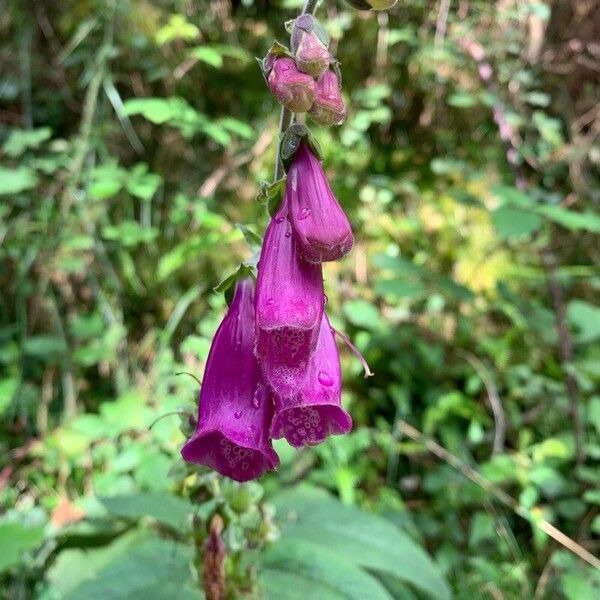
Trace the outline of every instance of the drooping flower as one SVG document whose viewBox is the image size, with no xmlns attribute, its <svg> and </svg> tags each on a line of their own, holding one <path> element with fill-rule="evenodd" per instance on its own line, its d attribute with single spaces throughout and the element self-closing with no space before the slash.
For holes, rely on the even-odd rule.
<svg viewBox="0 0 600 600">
<path fill-rule="evenodd" d="M 352 418 L 341 406 L 341 371 L 339 355 L 332 330 L 325 312 L 321 322 L 317 347 L 309 362 L 305 377 L 295 394 L 289 397 L 275 395 L 275 410 L 271 433 L 274 438 L 285 437 L 290 444 L 295 447 L 319 444 L 330 434 L 347 434 L 352 428 Z"/>
<path fill-rule="evenodd" d="M 332 70 L 327 70 L 322 74 L 317 83 L 314 101 L 309 113 L 313 121 L 323 126 L 340 125 L 346 119 L 346 111 L 343 99 L 341 93 L 341 87 L 339 78 L 336 72 Z"/>
<path fill-rule="evenodd" d="M 277 57 L 272 61 L 272 65 L 267 79 L 269 88 L 276 100 L 291 111 L 297 113 L 307 112 L 313 104 L 316 88 L 315 82 L 311 76 L 300 71 L 297 67 L 293 59 L 285 57 Z"/>
<path fill-rule="evenodd" d="M 258 268 L 256 299 L 257 354 L 266 379 L 276 393 L 288 395 L 297 389 L 303 378 L 310 357 L 316 345 L 324 304 L 324 292 L 321 266 L 303 261 L 298 254 L 296 242 L 291 232 L 291 226 L 287 217 L 289 200 L 287 189 L 280 209 L 269 225 L 265 235 Z"/>
<path fill-rule="evenodd" d="M 252 280 L 247 279 L 238 281 L 232 303 L 214 337 L 207 361 L 199 401 L 199 416 L 195 432 L 182 448 L 181 453 L 186 461 L 205 465 L 232 479 L 241 482 L 253 479 L 278 466 L 279 460 L 271 444 L 269 433 L 273 410 L 271 393 L 264 381 L 254 353 L 255 333 L 254 290 Z"/>
<path fill-rule="evenodd" d="M 316 262 L 338 260 L 351 250 L 354 240 L 351 226 L 346 215 L 333 194 L 321 164 L 305 143 L 301 145 L 293 159 L 288 172 L 286 191 L 289 201 L 290 219 L 300 255 L 307 261 Z"/>
<path fill-rule="evenodd" d="M 312 76 L 318 78 L 329 66 L 334 61 L 327 47 L 328 41 L 327 35 L 324 29 L 312 15 L 308 14 L 303 14 L 296 19 L 293 26 L 291 36 L 291 46 L 295 58 L 296 64 L 299 70 Z"/>
</svg>

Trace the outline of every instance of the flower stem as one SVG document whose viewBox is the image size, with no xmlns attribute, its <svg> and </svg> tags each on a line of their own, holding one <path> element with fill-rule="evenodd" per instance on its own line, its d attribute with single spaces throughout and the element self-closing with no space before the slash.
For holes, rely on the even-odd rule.
<svg viewBox="0 0 600 600">
<path fill-rule="evenodd" d="M 294 114 L 283 106 L 280 115 L 280 122 L 279 131 L 277 139 L 277 143 L 274 174 L 274 181 L 281 179 L 285 174 L 283 162 L 280 157 L 281 143 L 284 132 L 287 130 L 292 123 Z M 322 0 L 306 0 L 300 14 L 306 14 L 304 13 L 314 14 Z"/>
</svg>

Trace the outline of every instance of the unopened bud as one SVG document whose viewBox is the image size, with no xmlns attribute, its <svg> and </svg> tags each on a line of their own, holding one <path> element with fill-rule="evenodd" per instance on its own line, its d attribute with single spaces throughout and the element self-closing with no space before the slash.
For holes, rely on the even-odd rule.
<svg viewBox="0 0 600 600">
<path fill-rule="evenodd" d="M 292 28 L 291 39 L 291 47 L 297 66 L 299 70 L 312 76 L 318 78 L 329 66 L 333 61 L 328 49 L 329 39 L 327 33 L 315 18 L 309 14 L 303 14 L 295 20 Z"/>
<path fill-rule="evenodd" d="M 321 77 L 317 83 L 317 87 L 313 105 L 309 113 L 313 121 L 320 125 L 328 126 L 335 125 L 339 125 L 346 119 L 346 111 L 343 99 L 341 95 L 341 89 L 339 75 L 334 71 L 328 69 Z"/>
<path fill-rule="evenodd" d="M 274 60 L 268 77 L 268 85 L 271 92 L 278 102 L 291 111 L 297 113 L 307 112 L 313 104 L 316 89 L 316 85 L 312 77 L 305 73 L 300 72 L 291 58 L 279 57 Z"/>
</svg>

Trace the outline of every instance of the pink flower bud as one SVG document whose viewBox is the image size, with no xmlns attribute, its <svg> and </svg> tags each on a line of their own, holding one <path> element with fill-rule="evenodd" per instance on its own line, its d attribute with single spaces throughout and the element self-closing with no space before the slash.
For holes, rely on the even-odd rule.
<svg viewBox="0 0 600 600">
<path fill-rule="evenodd" d="M 300 258 L 287 216 L 288 204 L 286 191 L 286 197 L 278 213 L 271 221 L 266 231 L 258 267 L 256 305 L 257 344 L 256 352 L 266 379 L 276 393 L 287 396 L 295 392 L 303 379 L 308 362 L 316 346 L 323 311 L 324 295 L 321 265 L 307 263 Z"/>
<path fill-rule="evenodd" d="M 272 437 L 277 438 L 285 437 L 292 446 L 314 445 L 322 442 L 328 435 L 348 433 L 352 426 L 352 418 L 341 406 L 341 372 L 339 355 L 332 330 L 326 315 L 323 313 L 316 350 L 310 360 L 304 379 L 294 395 L 288 398 L 275 396 L 275 411 L 272 427 Z"/>
<path fill-rule="evenodd" d="M 320 162 L 313 154 L 306 144 L 302 144 L 294 156 L 288 172 L 286 187 L 286 194 L 289 199 L 290 219 L 300 255 L 309 262 L 317 262 L 338 260 L 351 251 L 354 241 L 352 229 L 347 217 L 334 195 Z"/>
<path fill-rule="evenodd" d="M 318 124 L 327 126 L 334 125 L 339 125 L 346 119 L 346 109 L 341 94 L 341 89 L 338 76 L 333 70 L 327 70 L 320 78 L 317 83 L 317 87 L 312 107 L 309 112 L 312 119 Z"/>
<path fill-rule="evenodd" d="M 278 457 L 272 447 L 269 432 L 273 410 L 271 393 L 263 380 L 254 352 L 256 331 L 252 281 L 243 279 L 237 285 L 232 303 L 214 337 L 206 365 L 199 399 L 199 416 L 195 433 L 182 448 L 181 453 L 186 461 L 207 466 L 232 479 L 241 482 L 259 477 L 267 470 L 275 469 L 279 463 Z"/>
<path fill-rule="evenodd" d="M 296 64 L 299 70 L 312 76 L 318 78 L 329 66 L 333 60 L 326 46 L 318 37 L 313 30 L 309 32 L 302 32 L 299 45 L 295 53 L 295 58 Z"/>
<path fill-rule="evenodd" d="M 313 79 L 305 73 L 300 72 L 292 59 L 285 57 L 277 57 L 272 63 L 272 67 L 268 76 L 268 85 L 271 92 L 278 102 L 291 111 L 296 113 L 307 112 L 311 107 L 313 103 L 316 89 L 316 85 Z"/>
</svg>

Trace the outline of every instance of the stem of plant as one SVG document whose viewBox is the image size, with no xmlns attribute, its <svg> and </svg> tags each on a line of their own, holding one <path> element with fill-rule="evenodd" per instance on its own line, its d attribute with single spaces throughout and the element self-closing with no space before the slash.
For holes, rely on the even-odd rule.
<svg viewBox="0 0 600 600">
<path fill-rule="evenodd" d="M 284 132 L 287 130 L 292 123 L 294 114 L 283 106 L 280 115 L 280 121 L 275 160 L 274 181 L 281 179 L 285 173 L 284 166 L 280 156 L 281 143 Z M 310 13 L 311 14 L 315 13 L 321 1 L 322 0 L 306 0 L 300 14 Z"/>
</svg>

